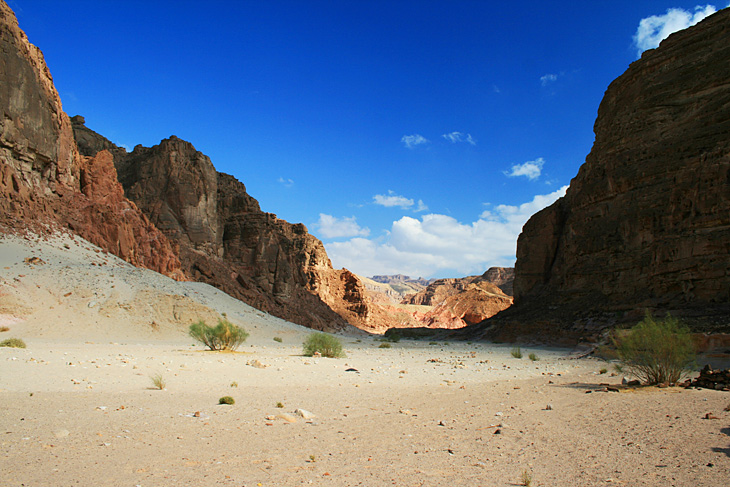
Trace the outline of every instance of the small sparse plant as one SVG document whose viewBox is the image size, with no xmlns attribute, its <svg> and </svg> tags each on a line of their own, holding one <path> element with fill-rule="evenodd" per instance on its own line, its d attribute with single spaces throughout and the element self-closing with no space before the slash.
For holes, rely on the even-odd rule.
<svg viewBox="0 0 730 487">
<path fill-rule="evenodd" d="M 277 402 L 276 404 L 276 408 L 284 408 L 284 404 L 281 402 Z"/>
<path fill-rule="evenodd" d="M 530 487 L 532 484 L 532 475 L 529 471 L 525 470 L 522 472 L 521 479 L 521 485 L 526 487 Z"/>
<path fill-rule="evenodd" d="M 613 365 L 614 370 L 618 373 L 622 373 L 624 369 L 623 365 L 618 363 L 614 364 Z"/>
<path fill-rule="evenodd" d="M 340 358 L 345 356 L 342 347 L 341 341 L 335 336 L 325 333 L 318 332 L 310 334 L 303 343 L 303 354 L 306 356 L 312 356 L 318 352 L 324 357 L 333 358 Z"/>
<path fill-rule="evenodd" d="M 378 348 L 387 349 L 385 348 L 390 348 L 392 347 L 390 343 L 384 342 L 385 343 L 381 343 Z"/>
<path fill-rule="evenodd" d="M 232 388 L 236 388 L 238 387 L 238 383 L 236 381 L 232 381 L 234 382 L 231 382 L 230 387 Z"/>
<path fill-rule="evenodd" d="M 316 456 L 314 455 L 309 455 L 309 460 L 312 462 L 316 462 Z"/>
<path fill-rule="evenodd" d="M 540 360 L 538 356 L 534 353 L 530 353 L 528 356 L 531 361 L 538 361 Z"/>
<path fill-rule="evenodd" d="M 430 344 L 428 345 L 435 346 L 439 345 L 439 343 L 437 342 L 432 341 L 428 343 Z"/>
<path fill-rule="evenodd" d="M 219 398 L 219 405 L 231 405 L 235 404 L 235 400 L 230 396 L 222 396 L 224 397 Z"/>
<path fill-rule="evenodd" d="M 523 357 L 522 352 L 520 347 L 516 347 L 512 349 L 511 352 L 512 357 L 519 359 L 520 359 Z"/>
<path fill-rule="evenodd" d="M 164 390 L 166 387 L 166 382 L 163 376 L 159 373 L 156 374 L 150 377 L 150 378 L 155 389 Z"/>
<path fill-rule="evenodd" d="M 1 326 L 0 328 L 0 332 L 6 332 L 10 330 L 11 329 L 7 326 Z"/>
<path fill-rule="evenodd" d="M 676 383 L 691 367 L 695 360 L 695 346 L 688 327 L 682 324 L 668 313 L 664 320 L 654 320 L 651 313 L 647 311 L 643 320 L 633 327 L 623 336 L 613 338 L 620 359 L 630 372 L 640 380 L 648 384 Z"/>
<path fill-rule="evenodd" d="M 231 323 L 226 319 L 219 319 L 217 327 L 211 327 L 201 320 L 191 325 L 189 329 L 190 336 L 206 345 L 211 350 L 234 350 L 244 342 L 249 335 L 244 329 Z"/>
<path fill-rule="evenodd" d="M 606 368 L 602 368 L 598 371 L 600 372 L 598 373 L 602 375 L 607 373 L 608 371 L 608 369 Z"/>
<path fill-rule="evenodd" d="M 283 339 L 280 337 L 275 337 L 272 339 L 276 342 L 281 343 L 283 342 Z"/>
<path fill-rule="evenodd" d="M 26 344 L 25 343 L 22 339 L 16 338 L 11 338 L 1 341 L 0 343 L 0 347 L 21 348 L 26 348 Z"/>
</svg>

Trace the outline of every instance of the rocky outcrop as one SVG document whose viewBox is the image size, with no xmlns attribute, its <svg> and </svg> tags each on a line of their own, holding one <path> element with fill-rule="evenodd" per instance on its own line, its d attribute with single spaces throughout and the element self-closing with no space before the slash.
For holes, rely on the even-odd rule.
<svg viewBox="0 0 730 487">
<path fill-rule="evenodd" d="M 507 295 L 498 287 L 486 281 L 479 281 L 467 285 L 465 289 L 447 297 L 430 311 L 420 318 L 420 326 L 431 328 L 441 328 L 454 329 L 476 324 L 512 306 L 513 298 Z"/>
<path fill-rule="evenodd" d="M 504 294 L 511 295 L 514 272 L 513 268 L 492 267 L 483 274 L 479 276 L 470 276 L 463 278 L 451 278 L 434 280 L 423 290 L 415 294 L 406 296 L 402 301 L 403 304 L 408 304 L 432 306 L 438 305 L 450 296 L 457 294 L 466 290 L 471 284 L 488 283 L 493 284 L 501 289 L 500 294 Z"/>
<path fill-rule="evenodd" d="M 424 289 L 432 280 L 422 279 L 424 278 L 413 279 L 405 275 L 400 274 L 389 276 L 384 275 L 374 276 L 369 278 L 358 276 L 374 301 L 380 303 L 388 305 L 400 303 L 407 295 L 414 294 Z"/>
<path fill-rule="evenodd" d="M 600 105 L 594 129 L 596 136 L 593 148 L 563 198 L 530 218 L 518 240 L 515 283 L 515 307 L 473 330 L 484 330 L 492 324 L 490 336 L 505 339 L 528 336 L 550 341 L 561 338 L 572 341 L 596 339 L 605 328 L 622 321 L 638 321 L 646 308 L 660 315 L 667 311 L 684 318 L 697 331 L 730 331 L 730 93 L 730 9 L 724 9 L 695 26 L 670 36 L 656 49 L 646 52 L 609 86 Z"/>
<path fill-rule="evenodd" d="M 183 269 L 191 279 L 208 283 L 264 311 L 287 320 L 319 330 L 336 331 L 352 324 L 370 331 L 385 329 L 390 323 L 388 315 L 372 303 L 359 279 L 349 271 L 333 269 L 322 243 L 308 232 L 304 225 L 289 223 L 261 210 L 257 201 L 247 193 L 244 185 L 232 176 L 217 172 L 209 158 L 195 149 L 191 143 L 173 136 L 152 147 L 137 146 L 130 154 L 109 146 L 107 140 L 86 127 L 82 117 L 74 117 L 74 132 L 85 141 L 81 145 L 90 153 L 102 148 L 116 152 L 115 164 L 126 195 L 140 207 L 154 225 L 178 246 Z"/>
<path fill-rule="evenodd" d="M 173 277 L 182 278 L 180 264 L 170 243 L 124 195 L 109 153 L 103 151 L 95 158 L 83 157 L 77 149 L 70 119 L 63 111 L 60 99 L 41 51 L 30 43 L 18 26 L 16 18 L 5 2 L 0 1 L 0 87 L 0 106 L 3 115 L 0 124 L 0 224 L 7 229 L 20 231 L 30 228 L 43 232 L 51 228 L 69 229 L 105 250 L 116 254 L 135 265 L 146 267 Z"/>
</svg>

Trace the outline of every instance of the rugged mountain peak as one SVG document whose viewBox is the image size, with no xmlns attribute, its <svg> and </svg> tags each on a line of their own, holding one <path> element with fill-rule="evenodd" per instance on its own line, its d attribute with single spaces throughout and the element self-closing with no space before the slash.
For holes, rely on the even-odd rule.
<svg viewBox="0 0 730 487">
<path fill-rule="evenodd" d="M 730 9 L 722 10 L 689 29 L 673 34 L 656 49 L 647 51 L 609 86 L 600 105 L 594 128 L 596 138 L 592 149 L 564 197 L 530 218 L 518 240 L 515 284 L 515 306 L 499 316 L 496 327 L 491 332 L 501 338 L 529 335 L 549 339 L 595 339 L 604 328 L 623 320 L 637 321 L 646 309 L 682 316 L 699 330 L 730 329 L 730 135 Z"/>
</svg>

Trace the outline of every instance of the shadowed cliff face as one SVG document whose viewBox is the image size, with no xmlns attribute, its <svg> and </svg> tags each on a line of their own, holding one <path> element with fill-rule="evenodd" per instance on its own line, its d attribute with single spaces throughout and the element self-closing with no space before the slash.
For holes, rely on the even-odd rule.
<svg viewBox="0 0 730 487">
<path fill-rule="evenodd" d="M 507 338 L 521 335 L 593 339 L 607 326 L 622 320 L 639 320 L 645 308 L 682 316 L 699 329 L 730 330 L 730 87 L 730 10 L 721 11 L 695 26 L 671 36 L 657 49 L 648 51 L 608 88 L 599 109 L 594 129 L 596 136 L 594 146 L 564 197 L 532 217 L 524 227 L 518 242 L 515 283 L 515 306 L 492 322 L 481 323 L 480 329 L 496 322 L 491 336 Z"/>
<path fill-rule="evenodd" d="M 59 97 L 41 51 L 30 43 L 18 26 L 16 18 L 5 2 L 0 2 L 0 106 L 3 115 L 0 121 L 0 225 L 15 231 L 31 229 L 43 232 L 50 227 L 69 229 L 105 250 L 113 253 L 133 264 L 151 269 L 176 278 L 182 278 L 179 261 L 168 241 L 124 195 L 109 153 L 101 151 L 96 158 L 83 157 L 78 153 L 69 117 L 63 112 Z"/>
</svg>

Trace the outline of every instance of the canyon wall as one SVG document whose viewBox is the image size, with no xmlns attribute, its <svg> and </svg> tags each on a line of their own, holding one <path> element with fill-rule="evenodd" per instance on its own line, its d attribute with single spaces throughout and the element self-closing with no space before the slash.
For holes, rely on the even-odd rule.
<svg viewBox="0 0 730 487">
<path fill-rule="evenodd" d="M 525 225 L 518 241 L 514 287 L 515 305 L 496 319 L 484 322 L 472 331 L 481 333 L 489 328 L 488 337 L 507 339 L 526 336 L 543 339 L 594 340 L 610 325 L 637 322 L 647 308 L 662 316 L 666 311 L 683 318 L 693 327 L 702 331 L 730 331 L 730 71 L 730 9 L 724 9 L 689 29 L 673 34 L 656 49 L 647 51 L 608 87 L 597 114 L 594 145 L 564 197 L 532 217 Z"/>
</svg>

